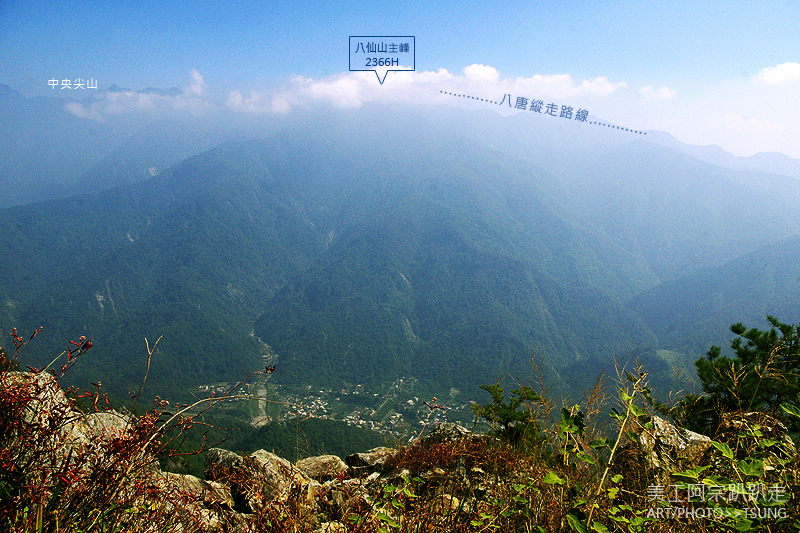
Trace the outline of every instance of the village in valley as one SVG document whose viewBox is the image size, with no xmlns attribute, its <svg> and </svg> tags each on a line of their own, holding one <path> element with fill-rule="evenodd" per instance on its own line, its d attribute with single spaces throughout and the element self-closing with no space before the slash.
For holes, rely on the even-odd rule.
<svg viewBox="0 0 800 533">
<path fill-rule="evenodd" d="M 253 426 L 260 426 L 271 422 L 298 419 L 318 418 L 341 421 L 349 425 L 380 432 L 397 439 L 414 437 L 426 428 L 447 421 L 457 423 L 471 428 L 475 422 L 475 415 L 470 406 L 476 401 L 463 399 L 458 389 L 450 389 L 449 397 L 443 398 L 421 396 L 417 386 L 418 380 L 412 377 L 399 378 L 383 387 L 374 389 L 362 384 L 350 384 L 345 388 L 316 388 L 309 385 L 298 387 L 271 383 L 271 375 L 262 373 L 254 376 L 249 383 L 242 384 L 234 391 L 229 390 L 235 384 L 227 383 L 206 384 L 197 387 L 195 394 L 199 398 L 215 396 L 220 399 L 227 393 L 230 398 L 221 400 L 217 413 L 246 420 Z"/>
</svg>

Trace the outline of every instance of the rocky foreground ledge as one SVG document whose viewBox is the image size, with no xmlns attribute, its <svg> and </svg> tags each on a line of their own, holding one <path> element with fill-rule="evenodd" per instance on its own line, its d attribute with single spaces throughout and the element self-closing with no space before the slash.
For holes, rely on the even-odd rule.
<svg viewBox="0 0 800 533">
<path fill-rule="evenodd" d="M 401 486 L 415 476 L 425 481 L 428 490 L 444 489 L 454 481 L 477 488 L 479 493 L 486 494 L 491 480 L 484 470 L 476 467 L 467 472 L 465 459 L 454 469 L 435 467 L 423 472 L 414 472 L 402 466 L 403 461 L 424 451 L 435 453 L 438 446 L 442 450 L 470 442 L 488 441 L 489 437 L 475 434 L 456 424 L 443 423 L 410 447 L 401 449 L 381 447 L 348 456 L 343 461 L 339 456 L 327 455 L 305 458 L 293 463 L 263 449 L 243 456 L 220 448 L 213 448 L 208 451 L 205 472 L 206 481 L 183 475 L 183 481 L 203 486 L 203 498 L 208 508 L 216 510 L 216 516 L 208 516 L 211 530 L 224 530 L 223 524 L 238 524 L 244 531 L 254 515 L 264 514 L 265 509 L 276 504 L 283 509 L 291 509 L 292 519 L 307 531 L 348 531 L 346 525 L 336 520 L 348 514 L 349 507 L 361 507 L 370 500 L 370 495 L 377 486 Z M 439 497 L 452 507 L 463 503 L 443 492 Z"/>
<path fill-rule="evenodd" d="M 0 375 L 0 489 L 0 520 L 16 525 L 8 531 L 29 531 L 32 518 L 64 525 L 74 514 L 83 512 L 88 521 L 115 520 L 114 527 L 102 531 L 305 532 L 344 532 L 368 521 L 375 527 L 395 523 L 418 502 L 425 501 L 427 524 L 434 530 L 448 530 L 444 517 L 458 515 L 473 523 L 483 520 L 483 511 L 492 508 L 510 486 L 522 500 L 519 513 L 529 508 L 524 498 L 540 498 L 559 480 L 535 456 L 520 462 L 518 449 L 499 439 L 470 432 L 457 424 L 442 423 L 410 446 L 395 448 L 381 447 L 342 458 L 331 455 L 304 458 L 294 463 L 262 449 L 244 456 L 217 447 L 207 451 L 204 478 L 161 471 L 157 459 L 164 412 L 136 417 L 98 406 L 99 395 L 93 396 L 93 409 L 88 413 L 80 412 L 51 375 L 3 371 Z M 613 469 L 624 473 L 628 494 L 647 494 L 649 484 L 668 484 L 670 473 L 710 463 L 711 440 L 653 416 L 653 423 L 615 457 Z M 758 427 L 761 436 L 783 444 L 785 450 L 795 450 L 784 425 L 764 413 L 741 412 L 724 416 L 716 439 L 740 440 L 743 425 Z M 765 460 L 764 470 L 775 469 Z"/>
<path fill-rule="evenodd" d="M 275 526 L 275 521 L 290 520 L 295 531 L 346 531 L 346 526 L 338 521 L 356 508 L 360 514 L 369 513 L 370 493 L 378 484 L 405 484 L 413 474 L 434 491 L 452 481 L 477 487 L 479 494 L 485 494 L 491 481 L 484 470 L 477 467 L 467 471 L 463 455 L 453 469 L 446 461 L 454 457 L 452 446 L 483 448 L 493 439 L 475 434 L 455 424 L 441 424 L 411 447 L 400 449 L 380 447 L 342 459 L 331 455 L 304 458 L 294 463 L 262 449 L 244 456 L 219 448 L 208 449 L 204 478 L 161 471 L 153 451 L 158 440 L 158 415 L 137 417 L 100 406 L 95 395 L 93 412 L 82 413 L 60 387 L 57 380 L 47 373 L 1 372 L 0 389 L 4 418 L 2 436 L 4 479 L 14 479 L 19 489 L 1 502 L 3 512 L 16 520 L 13 507 L 28 506 L 33 513 L 40 505 L 49 513 L 68 515 L 71 498 L 99 507 L 84 509 L 88 516 L 103 515 L 102 505 L 128 509 L 131 515 L 169 520 L 173 531 L 256 531 Z M 422 466 L 433 461 L 435 468 L 412 471 L 401 464 L 410 457 Z M 443 494 L 451 507 L 465 504 Z M 66 509 L 58 511 L 58 499 L 64 500 Z M 164 530 L 161 525 L 151 522 L 153 531 Z M 448 458 L 438 456 L 449 446 Z"/>
</svg>

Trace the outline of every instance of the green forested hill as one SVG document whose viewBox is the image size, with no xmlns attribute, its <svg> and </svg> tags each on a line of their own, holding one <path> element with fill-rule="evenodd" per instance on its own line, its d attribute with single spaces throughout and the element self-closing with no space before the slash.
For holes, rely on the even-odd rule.
<svg viewBox="0 0 800 533">
<path fill-rule="evenodd" d="M 741 321 L 750 327 L 766 328 L 766 315 L 773 315 L 788 323 L 800 323 L 800 236 L 795 236 L 744 255 L 719 267 L 706 269 L 692 275 L 662 284 L 637 296 L 631 303 L 631 307 L 644 319 L 652 331 L 657 334 L 662 345 L 670 346 L 688 353 L 703 354 L 710 344 L 726 346 L 732 335 L 725 326 Z"/>
<path fill-rule="evenodd" d="M 260 347 L 250 334 L 256 311 L 288 277 L 303 268 L 318 245 L 318 240 L 292 202 L 280 190 L 274 190 L 257 153 L 249 147 L 238 148 L 234 158 L 224 146 L 213 154 L 201 155 L 143 184 L 61 202 L 32 205 L 3 211 L 3 225 L 17 234 L 2 262 L 5 309 L 20 329 L 42 325 L 46 328 L 26 352 L 36 365 L 45 364 L 73 338 L 83 335 L 93 338 L 97 349 L 72 372 L 75 378 L 102 378 L 116 392 L 136 389 L 144 370 L 145 336 L 152 342 L 164 335 L 150 380 L 154 390 L 173 389 L 176 385 L 237 379 L 258 368 Z"/>
<path fill-rule="evenodd" d="M 680 347 L 664 327 L 690 331 L 691 321 L 666 321 L 655 312 L 666 300 L 681 309 L 680 292 L 658 284 L 696 273 L 792 234 L 800 225 L 800 217 L 792 205 L 800 186 L 777 178 L 722 170 L 653 145 L 631 142 L 597 146 L 598 139 L 559 137 L 560 147 L 532 134 L 530 151 L 510 145 L 499 151 L 490 137 L 519 133 L 517 119 L 461 113 L 457 129 L 425 116 L 371 109 L 305 117 L 266 139 L 227 144 L 192 157 L 145 181 L 103 192 L 0 210 L 0 231 L 8 240 L 0 262 L 1 324 L 3 330 L 46 328 L 25 351 L 23 364 L 43 366 L 81 334 L 93 339 L 95 347 L 70 375 L 81 384 L 102 379 L 107 389 L 120 394 L 137 388 L 144 371 L 144 337 L 151 342 L 163 335 L 149 378 L 151 394 L 181 394 L 200 383 L 232 381 L 260 368 L 266 342 L 278 356 L 277 382 L 319 384 L 382 382 L 413 375 L 433 389 L 472 388 L 506 374 L 524 373 L 532 351 L 545 355 L 550 379 L 565 391 L 582 389 L 615 357 L 629 351 Z M 668 364 L 654 357 L 653 368 L 668 373 Z M 647 304 L 635 299 L 649 289 Z M 742 223 L 740 235 L 728 233 Z"/>
<path fill-rule="evenodd" d="M 408 159 L 380 163 L 365 171 L 375 182 L 343 181 L 346 223 L 332 229 L 332 242 L 316 263 L 276 295 L 256 324 L 256 333 L 282 354 L 280 379 L 301 382 L 308 379 L 373 381 L 408 372 L 444 387 L 490 380 L 504 373 L 525 371 L 531 350 L 549 354 L 553 366 L 603 353 L 619 353 L 629 342 L 652 343 L 654 339 L 633 315 L 595 284 L 610 286 L 596 257 L 600 243 L 587 237 L 583 230 L 548 207 L 536 189 L 537 171 L 530 168 L 510 168 L 489 151 L 468 150 L 467 145 L 437 146 L 417 147 L 401 153 Z M 596 329 L 596 318 L 602 317 L 602 328 Z M 614 335 L 602 335 L 601 329 L 614 331 Z"/>
</svg>

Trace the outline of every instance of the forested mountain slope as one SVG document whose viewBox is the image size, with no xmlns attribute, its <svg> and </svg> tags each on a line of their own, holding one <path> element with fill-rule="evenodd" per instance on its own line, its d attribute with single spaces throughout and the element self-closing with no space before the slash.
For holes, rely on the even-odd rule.
<svg viewBox="0 0 800 533">
<path fill-rule="evenodd" d="M 687 359 L 696 356 L 670 327 L 692 336 L 693 320 L 665 320 L 658 311 L 668 304 L 689 310 L 693 304 L 676 299 L 686 293 L 700 306 L 708 295 L 658 285 L 711 269 L 800 231 L 800 185 L 790 178 L 726 170 L 640 139 L 610 138 L 572 124 L 547 138 L 548 127 L 516 117 L 453 110 L 424 112 L 376 107 L 300 117 L 266 139 L 226 144 L 192 157 L 143 181 L 101 192 L 0 210 L 0 230 L 9 243 L 0 259 L 2 328 L 46 328 L 26 350 L 25 364 L 46 365 L 72 337 L 91 336 L 96 347 L 72 374 L 75 380 L 100 379 L 118 394 L 135 389 L 143 373 L 144 341 L 164 335 L 149 380 L 153 390 L 179 394 L 200 383 L 233 380 L 259 368 L 268 343 L 279 360 L 274 379 L 288 383 L 329 384 L 391 381 L 396 376 L 413 375 L 433 389 L 470 388 L 507 374 L 524 373 L 532 351 L 546 355 L 549 377 L 562 390 L 577 390 L 594 380 L 596 372 L 627 351 L 682 347 Z M 667 363 L 652 357 L 653 370 L 668 375 Z M 707 332 L 728 328 L 708 317 Z"/>
</svg>

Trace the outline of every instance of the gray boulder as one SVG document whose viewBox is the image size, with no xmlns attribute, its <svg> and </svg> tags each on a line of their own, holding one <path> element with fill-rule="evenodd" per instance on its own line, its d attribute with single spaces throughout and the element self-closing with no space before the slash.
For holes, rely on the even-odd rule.
<svg viewBox="0 0 800 533">
<path fill-rule="evenodd" d="M 644 429 L 640 435 L 640 445 L 647 458 L 649 466 L 656 470 L 672 472 L 677 468 L 685 468 L 698 464 L 711 445 L 711 439 L 706 436 L 678 427 L 659 417 L 653 416 L 654 429 Z"/>
<path fill-rule="evenodd" d="M 347 472 L 348 466 L 342 459 L 334 455 L 321 455 L 323 456 L 310 457 L 302 459 L 296 462 L 296 468 L 309 477 L 320 482 L 332 479 L 337 477 L 341 474 Z"/>
<path fill-rule="evenodd" d="M 262 508 L 269 503 L 286 501 L 291 497 L 298 497 L 313 509 L 316 495 L 319 493 L 321 485 L 312 479 L 285 459 L 264 450 L 258 450 L 252 454 L 241 456 L 229 451 L 214 447 L 207 454 L 205 473 L 207 479 L 223 483 L 229 487 L 234 510 L 241 513 L 249 513 Z"/>
<path fill-rule="evenodd" d="M 206 453 L 206 463 L 204 471 L 204 475 L 207 480 L 216 481 L 221 478 L 224 479 L 230 470 L 241 468 L 243 464 L 243 460 L 241 456 L 233 452 L 220 448 L 211 448 Z"/>
<path fill-rule="evenodd" d="M 361 473 L 365 471 L 382 472 L 391 468 L 390 463 L 398 453 L 397 449 L 385 447 L 378 447 L 365 452 L 353 454 L 348 457 L 344 460 L 354 473 Z"/>
<path fill-rule="evenodd" d="M 464 439 L 479 438 L 484 438 L 457 424 L 446 422 L 438 425 L 429 433 L 423 436 L 417 444 L 420 445 L 429 445 L 444 442 L 458 442 Z"/>
<path fill-rule="evenodd" d="M 628 443 L 620 448 L 614 458 L 612 471 L 623 475 L 627 491 L 634 494 L 645 495 L 649 484 L 668 486 L 674 483 L 669 474 L 692 468 L 700 463 L 712 443 L 709 437 L 678 427 L 659 417 L 653 416 L 653 428 L 643 428 L 638 436 L 638 444 Z"/>
</svg>

